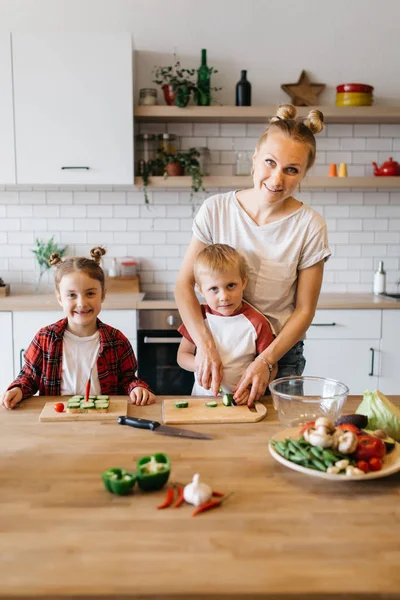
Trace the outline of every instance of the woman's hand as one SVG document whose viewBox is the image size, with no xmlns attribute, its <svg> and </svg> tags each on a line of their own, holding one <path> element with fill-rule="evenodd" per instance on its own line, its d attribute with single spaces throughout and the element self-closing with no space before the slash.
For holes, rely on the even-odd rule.
<svg viewBox="0 0 400 600">
<path fill-rule="evenodd" d="M 130 394 L 130 397 L 132 404 L 139 405 L 147 405 L 155 403 L 156 401 L 155 395 L 146 388 L 138 386 L 133 389 Z"/>
<path fill-rule="evenodd" d="M 219 387 L 222 380 L 223 369 L 221 359 L 214 345 L 209 345 L 197 347 L 195 361 L 197 380 L 200 385 L 207 390 L 211 389 L 214 396 L 217 396 Z"/>
<path fill-rule="evenodd" d="M 247 400 L 248 407 L 252 405 L 254 401 L 258 400 L 263 396 L 268 385 L 273 378 L 274 370 L 276 373 L 276 366 L 271 375 L 268 365 L 263 360 L 259 359 L 255 359 L 247 368 L 238 383 L 233 390 L 235 400 L 239 405 L 244 403 L 243 399 L 247 391 L 250 389 L 250 393 Z"/>
<path fill-rule="evenodd" d="M 22 399 L 23 395 L 21 388 L 15 387 L 8 391 L 3 394 L 0 398 L 0 402 L 6 409 L 10 410 L 14 408 Z"/>
</svg>

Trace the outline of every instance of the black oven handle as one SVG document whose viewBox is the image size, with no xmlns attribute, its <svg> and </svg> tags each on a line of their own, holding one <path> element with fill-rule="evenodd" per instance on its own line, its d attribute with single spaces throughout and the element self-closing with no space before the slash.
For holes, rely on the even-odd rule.
<svg viewBox="0 0 400 600">
<path fill-rule="evenodd" d="M 180 342 L 182 338 L 180 337 L 153 337 L 145 336 L 144 339 L 144 343 L 147 344 L 160 344 L 164 343 L 171 344 L 175 344 L 180 343 Z"/>
</svg>

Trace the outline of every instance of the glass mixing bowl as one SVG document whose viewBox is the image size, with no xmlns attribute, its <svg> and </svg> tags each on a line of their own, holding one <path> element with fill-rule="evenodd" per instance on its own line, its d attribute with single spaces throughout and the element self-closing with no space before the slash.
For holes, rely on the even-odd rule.
<svg viewBox="0 0 400 600">
<path fill-rule="evenodd" d="M 271 393 L 274 407 L 282 424 L 287 427 L 298 427 L 321 416 L 328 417 L 334 422 L 340 415 L 346 402 L 349 389 L 345 384 L 332 379 L 310 376 L 296 376 L 292 377 L 286 377 L 274 380 L 269 386 Z"/>
</svg>

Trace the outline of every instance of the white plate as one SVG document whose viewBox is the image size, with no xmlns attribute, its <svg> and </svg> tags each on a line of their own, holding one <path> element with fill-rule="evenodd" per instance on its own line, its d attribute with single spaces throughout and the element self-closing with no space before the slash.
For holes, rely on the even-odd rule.
<svg viewBox="0 0 400 600">
<path fill-rule="evenodd" d="M 364 481 L 372 479 L 376 479 L 385 477 L 400 471 L 400 444 L 396 443 L 395 448 L 383 458 L 383 468 L 379 471 L 372 471 L 363 475 L 359 475 L 347 476 L 343 474 L 329 474 L 325 472 L 308 468 L 290 461 L 281 456 L 273 447 L 270 442 L 268 447 L 270 453 L 276 461 L 291 469 L 310 476 L 336 481 Z M 292 428 L 281 431 L 271 438 L 276 441 L 282 441 L 287 438 L 298 439 L 301 428 Z"/>
</svg>

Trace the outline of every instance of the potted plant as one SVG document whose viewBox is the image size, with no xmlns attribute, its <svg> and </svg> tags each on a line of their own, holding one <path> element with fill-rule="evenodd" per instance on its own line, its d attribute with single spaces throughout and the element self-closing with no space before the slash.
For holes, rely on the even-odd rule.
<svg viewBox="0 0 400 600">
<path fill-rule="evenodd" d="M 194 193 L 200 191 L 205 191 L 202 180 L 203 174 L 200 169 L 200 164 L 197 159 L 200 155 L 199 151 L 195 148 L 190 148 L 186 151 L 180 151 L 173 153 L 167 153 L 161 149 L 157 150 L 158 157 L 146 165 L 142 174 L 145 202 L 149 203 L 147 192 L 147 187 L 149 183 L 149 178 L 152 173 L 162 170 L 164 178 L 168 178 L 168 176 L 179 176 L 186 175 L 191 176 L 192 180 L 191 186 L 190 201 Z"/>
<path fill-rule="evenodd" d="M 161 86 L 164 94 L 165 102 L 169 105 L 175 104 L 182 108 L 188 104 L 192 91 L 197 87 L 193 78 L 195 74 L 195 69 L 188 69 L 181 67 L 180 61 L 176 59 L 176 55 L 174 53 L 175 63 L 173 66 L 157 67 L 155 71 L 155 78 L 153 82 Z"/>
<path fill-rule="evenodd" d="M 49 261 L 51 254 L 58 253 L 61 257 L 66 253 L 67 247 L 63 247 L 58 245 L 54 240 L 54 236 L 52 236 L 47 242 L 44 240 L 36 238 L 35 241 L 36 247 L 31 251 L 35 254 L 37 262 L 39 266 L 39 273 L 35 289 L 35 292 L 38 292 L 42 276 L 47 270 L 51 268 Z"/>
</svg>

